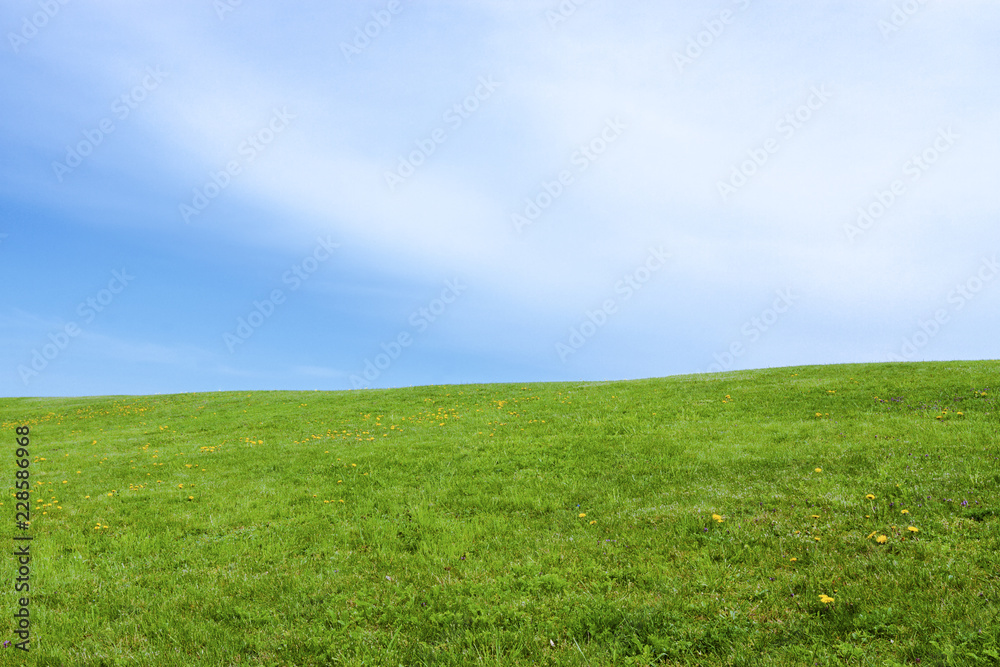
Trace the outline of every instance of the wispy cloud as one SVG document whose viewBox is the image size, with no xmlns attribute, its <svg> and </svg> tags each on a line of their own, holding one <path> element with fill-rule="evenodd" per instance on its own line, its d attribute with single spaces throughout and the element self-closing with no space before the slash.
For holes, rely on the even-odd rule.
<svg viewBox="0 0 1000 667">
<path fill-rule="evenodd" d="M 990 2 L 915 3 L 766 3 L 732 0 L 716 6 L 533 2 L 405 2 L 386 20 L 384 1 L 281 7 L 241 2 L 220 16 L 211 3 L 181 2 L 67 4 L 0 66 L 22 101 L 0 120 L 3 150 L 0 267 L 6 277 L 43 274 L 37 286 L 11 297 L 0 336 L 29 346 L 73 313 L 62 299 L 79 275 L 99 275 L 98 263 L 147 265 L 143 295 L 79 339 L 81 359 L 119 359 L 109 376 L 147 365 L 185 367 L 207 385 L 217 376 L 259 384 L 308 380 L 346 389 L 351 375 L 448 279 L 458 275 L 475 289 L 381 377 L 380 384 L 414 384 L 447 374 L 483 381 L 516 367 L 532 379 L 586 377 L 642 368 L 652 376 L 707 368 L 780 288 L 801 292 L 803 301 L 738 362 L 755 365 L 871 359 L 897 343 L 931 302 L 999 243 L 993 182 L 1000 137 L 993 73 L 1000 62 L 990 40 L 1000 22 L 1000 9 Z M 232 360 L 221 341 L 238 317 L 320 233 L 334 236 L 344 251 Z M 564 364 L 552 348 L 653 246 L 665 246 L 674 258 L 647 293 Z M 921 352 L 932 357 L 980 356 L 992 349 L 985 333 L 953 342 L 962 326 L 957 320 Z M 60 183 L 52 167 L 107 117 L 115 126 Z M 123 120 L 111 111 L 115 100 L 132 94 L 151 70 L 166 73 Z M 859 236 L 844 233 L 898 181 L 906 187 Z M 13 33 L 38 5 L 24 0 L 5 7 L 2 18 Z M 346 58 L 343 47 L 374 21 L 366 47 Z M 943 130 L 958 137 L 946 150 L 931 151 Z M 985 294 L 975 307 L 989 310 L 999 297 Z M 183 296 L 169 297 L 172 280 L 184 285 Z M 538 209 L 527 226 L 511 222 Z"/>
</svg>

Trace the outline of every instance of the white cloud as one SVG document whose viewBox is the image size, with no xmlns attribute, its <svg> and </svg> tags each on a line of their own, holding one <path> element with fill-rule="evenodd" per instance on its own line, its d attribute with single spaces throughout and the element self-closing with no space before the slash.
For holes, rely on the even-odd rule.
<svg viewBox="0 0 1000 667">
<path fill-rule="evenodd" d="M 997 243 L 994 164 L 1000 143 L 991 41 L 998 17 L 990 2 L 930 3 L 887 39 L 876 24 L 892 12 L 892 3 L 725 3 L 716 7 L 639 3 L 641 9 L 586 2 L 554 29 L 545 18 L 558 1 L 410 4 L 362 55 L 347 63 L 337 45 L 379 4 L 321 9 L 309 14 L 245 4 L 222 22 L 202 3 L 158 4 L 142 10 L 88 8 L 80 25 L 91 28 L 107 17 L 118 40 L 110 47 L 95 46 L 75 61 L 78 44 L 95 38 L 65 22 L 58 28 L 62 46 L 47 53 L 49 66 L 72 62 L 81 87 L 119 90 L 140 65 L 161 65 L 171 73 L 141 122 L 147 158 L 151 194 L 130 209 L 119 199 L 134 187 L 119 180 L 96 189 L 86 180 L 62 190 L 91 211 L 104 199 L 129 219 L 108 216 L 108 224 L 145 225 L 141 203 L 166 214 L 151 217 L 173 234 L 297 252 L 318 233 L 332 234 L 355 264 L 390 283 L 433 284 L 456 275 L 468 283 L 477 309 L 500 312 L 530 334 L 561 327 L 608 292 L 651 246 L 664 246 L 675 256 L 657 298 L 682 300 L 690 309 L 670 312 L 678 331 L 713 322 L 709 340 L 726 340 L 744 312 L 719 312 L 719 304 L 755 304 L 785 285 L 800 290 L 813 324 L 795 324 L 787 334 L 826 340 L 848 322 L 913 312 Z M 960 138 L 897 197 L 888 212 L 851 244 L 843 228 L 896 180 L 906 180 L 905 162 L 933 144 L 940 129 L 952 127 Z M 95 353 L 144 364 L 212 358 L 199 350 L 95 339 Z M 188 228 L 171 212 L 232 159 L 242 171 Z M 574 178 L 532 224 L 518 235 L 510 219 L 564 169 Z M 736 17 L 682 73 L 673 56 L 726 6 Z M 384 174 L 440 126 L 448 136 L 394 192 Z M 265 129 L 275 108 L 287 108 L 296 118 L 250 162 L 238 149 L 248 135 Z M 480 75 L 502 83 L 459 127 L 448 127 L 442 115 L 474 90 Z M 717 186 L 771 139 L 778 148 L 723 202 Z M 626 127 L 583 172 L 573 154 L 615 118 Z M 805 104 L 818 87 L 830 93 L 789 136 L 777 124 Z M 663 305 L 649 303 L 629 320 L 649 330 L 661 325 Z M 293 372 L 336 380 L 332 366 L 300 364 Z"/>
</svg>

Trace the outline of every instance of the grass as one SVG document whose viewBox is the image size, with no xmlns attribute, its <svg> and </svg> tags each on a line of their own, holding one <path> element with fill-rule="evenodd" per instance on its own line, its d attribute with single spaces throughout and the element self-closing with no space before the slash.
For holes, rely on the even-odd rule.
<svg viewBox="0 0 1000 667">
<path fill-rule="evenodd" d="M 340 392 L 234 392 L 159 396 L 0 400 L 10 454 L 2 464 L 10 492 L 2 504 L 14 535 L 14 428 L 31 425 L 33 659 L 39 665 L 912 665 L 1000 665 L 998 486 L 1000 482 L 1000 361 L 799 367 L 621 382 L 469 385 Z M 12 640 L 15 595 L 9 586 L 0 604 Z M 22 651 L 0 648 L 0 664 L 21 664 Z"/>
</svg>

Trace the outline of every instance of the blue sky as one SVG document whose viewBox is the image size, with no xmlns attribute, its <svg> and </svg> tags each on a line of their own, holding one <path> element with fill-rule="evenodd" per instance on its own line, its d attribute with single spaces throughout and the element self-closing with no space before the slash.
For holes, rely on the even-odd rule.
<svg viewBox="0 0 1000 667">
<path fill-rule="evenodd" d="M 37 396 L 164 393 L 242 389 L 340 389 L 458 383 L 620 379 L 804 364 L 996 358 L 1000 303 L 997 162 L 1000 151 L 1000 6 L 986 1 L 609 3 L 594 0 L 301 2 L 215 0 L 130 3 L 10 0 L 1 8 L 3 113 L 0 117 L 0 396 Z"/>
</svg>

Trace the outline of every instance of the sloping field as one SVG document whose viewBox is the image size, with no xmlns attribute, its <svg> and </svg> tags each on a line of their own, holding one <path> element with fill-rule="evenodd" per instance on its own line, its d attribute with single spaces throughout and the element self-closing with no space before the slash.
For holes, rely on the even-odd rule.
<svg viewBox="0 0 1000 667">
<path fill-rule="evenodd" d="M 443 386 L 344 392 L 234 392 L 159 396 L 0 400 L 8 454 L 3 461 L 8 554 L 22 546 L 14 537 L 30 535 L 30 660 L 37 665 L 840 665 L 1000 665 L 1000 532 L 997 515 L 1000 478 L 1000 363 L 994 361 L 801 367 L 620 382 Z M 16 526 L 17 427 L 29 426 L 30 529 Z M 14 631 L 20 596 L 9 584 L 0 602 L 10 646 L 0 648 L 0 664 L 23 664 Z M 17 560 L 6 557 L 5 579 L 18 577 Z"/>
</svg>

